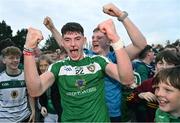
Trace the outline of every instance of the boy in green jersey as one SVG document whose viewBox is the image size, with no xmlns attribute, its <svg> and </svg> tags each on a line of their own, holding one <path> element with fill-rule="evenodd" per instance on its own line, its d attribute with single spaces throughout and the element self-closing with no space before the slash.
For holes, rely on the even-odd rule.
<svg viewBox="0 0 180 123">
<path fill-rule="evenodd" d="M 154 80 L 155 84 L 155 95 L 157 96 L 158 104 L 159 102 L 159 107 L 156 111 L 155 120 L 157 122 L 180 122 L 180 85 L 180 66 L 176 66 L 178 67 L 169 68 L 161 70 L 156 76 Z"/>
<path fill-rule="evenodd" d="M 77 23 L 73 22 L 68 23 L 63 26 L 61 30 L 62 35 L 61 39 L 63 47 L 65 48 L 68 55 L 66 59 L 57 62 L 53 64 L 49 67 L 48 71 L 39 76 L 37 72 L 35 61 L 33 53 L 33 49 L 37 47 L 38 42 L 42 40 L 43 36 L 39 30 L 33 28 L 29 28 L 24 49 L 24 60 L 25 76 L 27 81 L 27 85 L 30 95 L 35 97 L 40 95 L 47 90 L 47 88 L 51 86 L 53 82 L 57 82 L 58 88 L 61 95 L 61 100 L 63 111 L 61 121 L 65 122 L 74 122 L 72 121 L 81 122 L 79 121 L 88 122 L 108 122 L 109 118 L 107 108 L 105 103 L 104 94 L 104 77 L 106 73 L 111 77 L 119 81 L 123 84 L 131 87 L 134 82 L 132 67 L 129 57 L 125 50 L 122 42 L 119 36 L 116 31 L 113 21 L 110 19 L 105 21 L 98 25 L 98 27 L 102 32 L 106 34 L 109 39 L 111 40 L 111 44 L 114 49 L 115 53 L 117 57 L 117 64 L 111 63 L 105 58 L 101 56 L 88 56 L 83 53 L 83 47 L 86 42 L 86 38 L 84 35 L 84 31 L 81 25 Z"/>
</svg>

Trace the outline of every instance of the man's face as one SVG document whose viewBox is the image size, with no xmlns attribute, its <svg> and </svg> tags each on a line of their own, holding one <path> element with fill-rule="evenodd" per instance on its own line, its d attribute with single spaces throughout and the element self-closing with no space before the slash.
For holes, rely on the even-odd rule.
<svg viewBox="0 0 180 123">
<path fill-rule="evenodd" d="M 171 114 L 176 114 L 180 112 L 180 100 L 179 102 L 180 96 L 180 90 L 176 88 L 175 88 L 169 83 L 167 84 L 163 82 L 160 82 L 157 86 L 155 90 L 155 94 L 157 97 L 159 105 L 159 107 L 162 111 L 169 112 Z"/>
<path fill-rule="evenodd" d="M 103 51 L 104 50 L 108 48 L 109 48 L 110 43 L 109 40 L 105 34 L 99 31 L 95 31 L 93 34 L 92 39 L 92 51 L 97 54 L 101 54 Z"/>
<path fill-rule="evenodd" d="M 67 52 L 68 55 L 71 59 L 77 61 L 75 60 L 79 60 L 83 58 L 83 47 L 86 41 L 86 38 L 81 34 L 77 32 L 67 32 L 65 35 L 64 33 L 63 40 L 62 42 L 64 47 Z"/>
<path fill-rule="evenodd" d="M 7 69 L 13 70 L 17 70 L 20 62 L 20 56 L 16 55 L 7 55 L 9 56 L 5 56 L 3 59 L 3 62 L 6 66 Z"/>
</svg>

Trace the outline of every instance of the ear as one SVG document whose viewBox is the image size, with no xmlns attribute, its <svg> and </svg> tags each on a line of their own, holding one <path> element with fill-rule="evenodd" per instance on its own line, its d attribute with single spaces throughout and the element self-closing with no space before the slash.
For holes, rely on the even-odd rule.
<svg viewBox="0 0 180 123">
<path fill-rule="evenodd" d="M 5 58 L 2 58 L 3 65 L 4 64 L 6 64 L 6 62 Z"/>
</svg>

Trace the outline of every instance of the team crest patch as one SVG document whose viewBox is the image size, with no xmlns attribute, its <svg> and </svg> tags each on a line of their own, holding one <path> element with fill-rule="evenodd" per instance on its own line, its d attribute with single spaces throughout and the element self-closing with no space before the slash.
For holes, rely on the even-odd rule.
<svg viewBox="0 0 180 123">
<path fill-rule="evenodd" d="M 76 80 L 75 86 L 79 88 L 81 90 L 85 88 L 86 82 L 84 79 L 82 80 Z"/>
<path fill-rule="evenodd" d="M 11 96 L 14 100 L 19 94 L 17 93 L 19 92 L 15 90 L 11 92 Z"/>
<path fill-rule="evenodd" d="M 95 68 L 95 66 L 93 65 L 91 65 L 87 67 L 88 70 L 92 72 L 94 72 Z"/>
</svg>

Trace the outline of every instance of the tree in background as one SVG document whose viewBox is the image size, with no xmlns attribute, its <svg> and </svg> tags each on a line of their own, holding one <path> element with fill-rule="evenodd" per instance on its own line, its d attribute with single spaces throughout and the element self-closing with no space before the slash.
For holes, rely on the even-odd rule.
<svg viewBox="0 0 180 123">
<path fill-rule="evenodd" d="M 59 45 L 58 44 L 54 38 L 50 36 L 48 36 L 48 39 L 47 39 L 45 44 L 43 48 L 40 50 L 44 51 L 51 50 L 49 51 L 54 51 L 55 53 L 56 49 L 59 49 Z"/>
<path fill-rule="evenodd" d="M 11 26 L 7 25 L 5 21 L 3 20 L 4 21 L 0 22 L 0 50 L 1 50 L 7 47 L 8 46 L 16 46 L 22 50 L 23 50 L 23 45 L 24 47 L 27 31 L 27 29 L 23 29 L 19 31 L 20 30 L 18 30 L 16 35 L 14 37 L 12 34 L 13 30 L 12 32 Z"/>
<path fill-rule="evenodd" d="M 10 26 L 6 24 L 7 23 L 3 20 L 4 21 L 0 22 L 0 41 L 8 38 L 11 39 L 12 39 L 12 32 L 13 32 Z"/>
<path fill-rule="evenodd" d="M 27 29 L 23 29 L 19 31 L 20 30 L 18 30 L 16 35 L 12 38 L 13 42 L 17 45 L 16 46 L 22 50 L 23 50 L 23 49 L 25 42 L 27 33 Z"/>
</svg>

